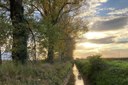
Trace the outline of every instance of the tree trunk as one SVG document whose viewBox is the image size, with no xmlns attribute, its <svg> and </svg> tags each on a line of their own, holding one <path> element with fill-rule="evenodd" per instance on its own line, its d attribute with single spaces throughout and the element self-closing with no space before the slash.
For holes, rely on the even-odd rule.
<svg viewBox="0 0 128 85">
<path fill-rule="evenodd" d="M 26 62 L 28 56 L 27 51 L 27 41 L 28 37 L 27 30 L 24 18 L 24 10 L 22 4 L 22 0 L 10 0 L 10 8 L 11 16 L 12 24 L 14 28 L 13 31 L 13 38 L 12 53 L 12 58 L 15 62 L 19 62 L 23 64 Z"/>
<path fill-rule="evenodd" d="M 54 55 L 54 47 L 52 41 L 53 40 L 49 40 L 49 42 L 48 53 L 47 58 L 48 56 L 47 60 L 49 63 L 53 63 Z"/>
<path fill-rule="evenodd" d="M 0 64 L 2 64 L 2 60 L 1 49 L 1 45 L 0 47 Z"/>
</svg>

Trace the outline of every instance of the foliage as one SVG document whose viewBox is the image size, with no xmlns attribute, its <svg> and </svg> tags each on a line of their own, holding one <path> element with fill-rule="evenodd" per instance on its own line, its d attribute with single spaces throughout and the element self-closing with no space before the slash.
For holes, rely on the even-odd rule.
<svg viewBox="0 0 128 85">
<path fill-rule="evenodd" d="M 68 85 L 75 85 L 75 75 L 73 73 L 73 71 L 72 71 L 69 81 L 67 84 Z"/>
<path fill-rule="evenodd" d="M 12 31 L 13 36 L 12 53 L 13 60 L 15 57 L 20 58 L 18 57 L 22 56 L 21 60 L 22 59 L 23 61 L 23 58 L 27 58 L 27 52 L 25 52 L 26 50 L 32 54 L 32 53 L 34 54 L 29 57 L 32 58 L 33 55 L 35 59 L 36 54 L 39 53 L 44 55 L 49 54 L 49 56 L 54 57 L 54 53 L 55 55 L 55 57 L 60 56 L 72 57 L 73 52 L 75 43 L 75 37 L 79 36 L 78 32 L 83 32 L 87 28 L 85 26 L 82 26 L 80 22 L 82 22 L 83 21 L 78 21 L 78 19 L 74 19 L 74 18 L 77 14 L 79 8 L 81 7 L 82 3 L 85 0 L 52 0 L 26 0 L 16 2 L 12 0 L 6 1 L 7 0 L 3 1 L 0 1 L 0 7 L 2 11 L 1 10 L 3 16 L 5 16 L 4 19 L 7 19 L 9 23 L 12 23 L 13 27 L 14 27 Z M 30 42 L 33 44 L 28 45 L 29 47 L 29 49 L 27 47 L 27 40 L 28 38 L 28 43 L 30 39 L 32 40 Z M 35 15 L 39 17 L 37 20 L 35 17 Z M 20 51 L 21 47 L 24 50 L 22 51 Z M 13 4 L 18 3 L 19 6 Z M 7 15 L 8 12 L 10 12 L 10 15 Z M 33 51 L 37 51 L 38 48 L 39 50 L 40 51 L 36 52 Z M 32 34 L 31 36 L 30 32 L 30 29 Z M 24 55 L 23 57 L 22 55 L 24 51 Z M 11 17 L 12 21 L 9 20 Z M 16 54 L 19 56 L 15 56 Z M 23 43 L 24 40 L 24 44 L 21 43 Z M 20 46 L 23 45 L 25 45 L 24 46 Z M 15 34 L 16 36 L 13 35 Z M 28 37 L 29 34 L 29 39 Z M 60 50 L 61 47 L 61 52 Z M 28 30 L 29 28 L 29 32 Z M 17 43 L 16 41 L 17 39 Z"/>
<path fill-rule="evenodd" d="M 1 17 L 0 18 L 0 45 L 5 44 L 6 40 L 8 37 L 10 35 L 12 26 L 4 19 Z"/>
<path fill-rule="evenodd" d="M 128 63 L 125 61 L 121 61 L 111 60 L 111 61 L 100 59 L 99 57 L 95 56 L 92 58 L 90 58 L 86 60 L 80 60 L 76 61 L 76 64 L 80 72 L 86 77 L 87 77 L 92 85 L 127 85 L 128 83 Z"/>
<path fill-rule="evenodd" d="M 71 0 L 73 1 L 65 0 L 58 0 L 52 1 L 48 0 L 48 1 L 41 0 L 32 3 L 31 6 L 35 8 L 39 11 L 42 18 L 41 23 L 42 21 L 41 27 L 39 29 L 39 33 L 45 37 L 44 39 L 43 37 L 43 42 L 44 40 L 46 44 L 44 45 L 47 50 L 48 54 L 50 54 L 51 55 L 46 57 L 52 57 L 55 55 L 53 54 L 58 54 L 58 56 L 62 56 L 65 52 L 65 49 L 67 52 L 67 48 L 70 49 L 69 54 L 73 53 L 74 47 L 74 41 L 72 37 L 70 37 L 74 35 L 78 36 L 77 33 L 80 30 L 80 28 L 73 24 L 73 20 L 74 16 L 70 16 L 70 12 L 75 11 L 81 4 L 82 0 Z M 69 46 L 67 47 L 66 45 L 70 45 L 70 48 Z M 71 43 L 71 44 L 69 43 L 70 41 Z M 79 30 L 77 30 L 78 28 Z M 61 47 L 61 51 L 60 49 Z M 70 56 L 72 56 L 71 54 Z M 74 13 L 75 15 L 75 12 Z"/>
<path fill-rule="evenodd" d="M 61 85 L 63 84 L 65 79 L 71 70 L 72 68 L 72 64 L 69 62 L 59 64 L 61 63 L 55 63 L 54 65 L 38 63 L 34 64 L 29 63 L 29 65 L 24 66 L 19 64 L 18 66 L 17 64 L 17 66 L 10 62 L 3 62 L 5 63 L 1 66 L 0 67 L 1 68 L 0 71 L 0 85 Z"/>
</svg>

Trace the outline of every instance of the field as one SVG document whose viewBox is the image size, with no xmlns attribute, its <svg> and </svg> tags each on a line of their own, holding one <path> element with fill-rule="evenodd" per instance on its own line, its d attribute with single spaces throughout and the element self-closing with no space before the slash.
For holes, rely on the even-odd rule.
<svg viewBox="0 0 128 85">
<path fill-rule="evenodd" d="M 128 85 L 128 63 L 126 59 L 126 61 L 124 60 L 109 60 L 101 59 L 100 56 L 91 56 L 91 57 L 85 60 L 76 60 L 76 64 L 80 72 L 83 76 L 84 77 L 88 79 L 90 83 L 90 85 Z"/>
</svg>

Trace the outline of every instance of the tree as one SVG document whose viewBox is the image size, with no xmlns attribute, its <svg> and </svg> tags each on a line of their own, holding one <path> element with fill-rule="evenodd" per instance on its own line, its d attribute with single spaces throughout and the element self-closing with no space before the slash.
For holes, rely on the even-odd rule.
<svg viewBox="0 0 128 85">
<path fill-rule="evenodd" d="M 59 55 L 60 59 L 68 58 L 69 59 L 73 59 L 73 52 L 75 48 L 75 39 L 78 38 L 79 38 L 80 33 L 83 33 L 81 32 L 85 33 L 87 30 L 88 32 L 87 25 L 86 23 L 82 23 L 82 20 L 80 19 L 76 19 L 73 15 L 72 17 L 67 15 L 66 15 L 64 16 L 63 16 L 61 20 L 58 24 L 60 29 L 60 33 L 57 43 L 56 41 L 56 46 L 54 47 L 57 47 L 57 51 Z"/>
<path fill-rule="evenodd" d="M 47 61 L 51 63 L 53 63 L 54 53 L 54 47 L 55 49 L 54 45 L 56 40 L 55 35 L 56 37 L 56 32 L 58 31 L 55 31 L 57 27 L 58 26 L 56 26 L 63 16 L 63 15 L 67 14 L 70 15 L 69 13 L 74 10 L 78 9 L 80 5 L 80 2 L 82 2 L 82 0 L 71 0 L 73 1 L 67 0 L 38 0 L 32 3 L 35 3 L 33 4 L 31 5 L 36 8 L 37 8 L 38 12 L 39 11 L 43 18 L 43 25 L 44 23 L 47 29 L 47 32 L 45 33 L 48 40 L 48 47 L 47 51 L 48 49 Z M 33 5 L 35 4 L 36 2 L 36 5 Z"/>
<path fill-rule="evenodd" d="M 27 44 L 28 34 L 28 30 L 26 26 L 27 26 L 25 22 L 24 15 L 24 9 L 22 4 L 23 2 L 23 0 L 10 0 L 10 14 L 12 15 L 10 15 L 13 27 L 14 27 L 13 30 L 13 34 L 12 32 L 13 36 L 13 40 L 12 51 L 12 57 L 15 62 L 19 62 L 23 64 L 24 64 L 28 57 L 27 50 Z"/>
</svg>

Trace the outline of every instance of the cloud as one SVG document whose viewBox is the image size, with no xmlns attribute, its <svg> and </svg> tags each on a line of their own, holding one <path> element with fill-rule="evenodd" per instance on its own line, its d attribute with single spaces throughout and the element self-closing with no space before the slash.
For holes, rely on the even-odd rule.
<svg viewBox="0 0 128 85">
<path fill-rule="evenodd" d="M 86 48 L 85 46 L 85 49 L 83 45 L 76 45 L 77 49 L 75 50 L 79 51 L 92 50 L 94 49 L 92 48 Z"/>
<path fill-rule="evenodd" d="M 110 16 L 115 15 L 128 15 L 128 8 L 124 8 L 124 9 L 115 10 L 108 13 L 108 15 L 112 15 Z"/>
<path fill-rule="evenodd" d="M 83 37 L 85 37 L 87 39 L 98 39 L 107 37 L 108 35 L 102 32 L 88 32 L 84 34 L 83 33 Z"/>
<path fill-rule="evenodd" d="M 116 40 L 116 43 L 120 43 L 125 44 L 123 43 L 128 43 L 128 37 L 126 38 L 120 38 Z"/>
<path fill-rule="evenodd" d="M 91 28 L 89 29 L 92 31 L 110 31 L 115 30 L 122 29 L 127 25 L 128 19 L 127 17 L 119 17 L 121 18 L 116 18 L 111 20 L 105 21 L 99 21 L 95 22 Z"/>
<path fill-rule="evenodd" d="M 112 37 L 108 37 L 99 39 L 92 39 L 88 40 L 89 42 L 99 44 L 109 44 L 114 43 L 114 39 L 115 37 L 113 35 Z"/>
<path fill-rule="evenodd" d="M 100 54 L 104 57 L 111 57 L 109 58 L 114 57 L 112 58 L 117 57 L 127 57 L 128 53 L 128 43 L 126 44 L 112 43 L 114 44 L 108 44 L 102 45 L 101 49 L 100 47 L 92 48 L 94 49 L 89 49 L 86 47 L 83 48 L 85 49 L 79 50 L 80 49 L 75 50 L 74 54 L 75 58 L 86 58 L 88 56 L 93 55 Z"/>
<path fill-rule="evenodd" d="M 123 58 L 127 58 L 128 53 L 128 49 L 117 49 L 113 50 L 107 50 L 103 52 L 102 51 L 103 57 L 107 57 L 108 59 L 108 57 L 113 58 L 120 58 L 118 57 Z"/>
<path fill-rule="evenodd" d="M 108 11 L 114 11 L 116 9 L 114 8 L 100 8 L 99 11 L 107 10 Z"/>
<path fill-rule="evenodd" d="M 98 0 L 100 2 L 107 2 L 109 0 Z M 95 1 L 96 1 L 96 0 L 95 0 Z"/>
<path fill-rule="evenodd" d="M 128 55 L 128 18 L 128 6 L 124 6 L 126 5 L 125 2 L 128 2 L 127 0 L 121 1 L 123 0 L 119 0 L 116 4 L 116 0 L 86 0 L 86 6 L 83 6 L 79 15 L 78 14 L 78 18 L 82 18 L 84 20 L 89 22 L 88 28 L 89 26 L 89 32 L 91 33 L 87 33 L 84 37 L 86 38 L 84 39 L 78 40 L 78 46 L 76 46 L 76 57 L 85 57 L 96 53 L 100 53 L 104 56 L 102 57 L 120 57 L 120 56 L 124 57 Z M 121 3 L 119 6 L 118 4 L 121 2 Z"/>
<path fill-rule="evenodd" d="M 81 8 L 80 13 L 77 17 L 83 17 L 90 16 L 94 16 L 99 12 L 97 10 L 99 6 L 100 6 L 104 3 L 108 1 L 109 0 L 86 0 L 85 3 Z"/>
</svg>

